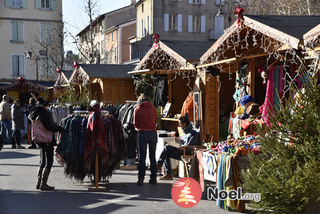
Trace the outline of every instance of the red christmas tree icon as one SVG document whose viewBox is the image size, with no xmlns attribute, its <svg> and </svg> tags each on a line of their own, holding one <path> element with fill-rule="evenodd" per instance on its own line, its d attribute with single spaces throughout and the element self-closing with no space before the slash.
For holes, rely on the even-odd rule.
<svg viewBox="0 0 320 214">
<path fill-rule="evenodd" d="M 179 196 L 178 203 L 183 202 L 186 204 L 189 204 L 187 203 L 191 202 L 195 204 L 197 204 L 197 201 L 193 198 L 196 198 L 192 195 L 190 195 L 191 191 L 190 192 L 190 187 L 188 187 L 190 182 L 188 179 L 185 183 L 184 189 L 182 191 L 181 189 L 181 194 Z"/>
<path fill-rule="evenodd" d="M 171 195 L 174 202 L 179 206 L 185 208 L 190 208 L 194 206 L 199 203 L 200 199 L 201 201 L 202 190 L 199 183 L 195 180 L 191 178 L 181 178 L 175 182 L 171 190 Z"/>
</svg>

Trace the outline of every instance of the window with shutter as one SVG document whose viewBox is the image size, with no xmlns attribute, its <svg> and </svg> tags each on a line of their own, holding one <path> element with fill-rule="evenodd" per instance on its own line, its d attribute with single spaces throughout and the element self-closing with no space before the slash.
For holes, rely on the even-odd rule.
<svg viewBox="0 0 320 214">
<path fill-rule="evenodd" d="M 21 21 L 11 21 L 11 41 L 14 42 L 23 42 L 23 22 Z"/>
<path fill-rule="evenodd" d="M 206 20 L 205 15 L 201 15 L 201 22 L 200 20 L 201 27 L 201 31 L 202 33 L 206 32 Z"/>
<path fill-rule="evenodd" d="M 53 41 L 53 34 L 52 36 L 53 28 L 53 24 L 51 23 L 40 23 L 40 32 L 41 38 L 40 38 L 42 43 L 47 44 L 51 44 Z"/>
<path fill-rule="evenodd" d="M 189 4 L 200 4 L 200 0 L 189 0 Z"/>
<path fill-rule="evenodd" d="M 169 31 L 169 14 L 164 14 L 164 31 Z"/>
<path fill-rule="evenodd" d="M 195 32 L 199 32 L 200 30 L 200 17 L 198 16 L 194 16 L 196 15 L 192 16 L 192 31 Z"/>
<path fill-rule="evenodd" d="M 22 55 L 12 55 L 12 76 L 20 76 L 24 75 L 24 56 Z"/>
<path fill-rule="evenodd" d="M 178 32 L 182 32 L 182 14 L 178 14 L 177 17 L 178 28 Z"/>
<path fill-rule="evenodd" d="M 40 3 L 41 9 L 51 9 L 51 0 L 41 0 Z"/>
<path fill-rule="evenodd" d="M 174 15 L 170 14 L 169 17 L 169 30 L 172 31 L 176 31 L 177 29 L 177 19 L 176 15 Z"/>
<path fill-rule="evenodd" d="M 14 8 L 22 8 L 22 0 L 11 0 L 11 7 Z"/>
</svg>

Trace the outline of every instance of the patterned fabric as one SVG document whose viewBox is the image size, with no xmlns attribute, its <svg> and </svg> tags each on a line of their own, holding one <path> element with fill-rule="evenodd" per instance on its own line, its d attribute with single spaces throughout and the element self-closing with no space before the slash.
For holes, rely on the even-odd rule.
<svg viewBox="0 0 320 214">
<path fill-rule="evenodd" d="M 38 143 L 51 143 L 53 136 L 53 132 L 46 129 L 45 128 L 42 124 L 41 121 L 35 120 L 33 120 L 32 123 L 32 128 L 31 132 L 32 140 Z"/>
<path fill-rule="evenodd" d="M 101 161 L 102 164 L 105 164 L 107 160 L 108 153 L 107 144 L 104 125 L 101 116 L 101 112 L 100 108 L 98 104 L 95 104 L 97 105 L 88 108 L 88 110 L 90 114 L 88 120 L 86 132 L 85 156 L 85 164 L 88 169 L 89 169 L 91 165 L 92 155 L 95 151 L 99 153 L 102 160 Z"/>
<path fill-rule="evenodd" d="M 89 115 L 70 115 L 62 120 L 63 131 L 59 137 L 59 143 L 56 151 L 56 155 L 60 164 L 64 166 L 64 173 L 69 177 L 81 181 L 85 178 L 86 175 L 94 175 L 95 171 L 95 163 L 94 158 L 97 151 L 99 158 L 99 178 L 106 178 L 107 176 L 111 176 L 115 168 L 119 163 L 127 154 L 127 149 L 123 135 L 123 129 L 120 121 L 112 116 L 100 116 L 101 123 L 96 123 L 98 114 L 94 111 Z M 106 143 L 101 143 L 101 139 L 105 142 Z M 91 145 L 97 142 L 99 143 L 95 145 Z M 85 162 L 85 154 L 87 159 Z M 101 131 L 97 131 L 98 128 Z"/>
</svg>

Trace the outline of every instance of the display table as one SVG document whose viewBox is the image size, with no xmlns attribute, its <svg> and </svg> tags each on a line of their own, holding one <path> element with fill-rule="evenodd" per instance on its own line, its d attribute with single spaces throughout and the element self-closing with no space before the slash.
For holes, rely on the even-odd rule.
<svg viewBox="0 0 320 214">
<path fill-rule="evenodd" d="M 157 162 L 162 152 L 164 147 L 166 144 L 171 145 L 177 147 L 179 146 L 179 144 L 175 142 L 174 137 L 159 137 L 159 133 L 156 135 L 158 136 L 158 140 L 156 150 L 156 160 Z M 172 159 L 171 157 L 171 163 L 172 169 L 176 169 L 178 166 L 178 160 Z M 149 154 L 149 150 L 147 148 L 146 161 L 146 165 L 149 166 L 150 166 Z"/>
</svg>

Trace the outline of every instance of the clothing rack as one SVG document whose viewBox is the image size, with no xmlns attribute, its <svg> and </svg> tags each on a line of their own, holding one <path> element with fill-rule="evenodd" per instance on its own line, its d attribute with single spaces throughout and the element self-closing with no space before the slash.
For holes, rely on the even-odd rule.
<svg viewBox="0 0 320 214">
<path fill-rule="evenodd" d="M 136 104 L 138 102 L 136 101 L 126 100 L 126 103 L 129 104 Z"/>
<path fill-rule="evenodd" d="M 78 114 L 86 114 L 90 113 L 86 110 L 76 110 L 74 111 L 73 112 L 73 113 Z M 107 114 L 109 112 L 105 110 L 101 110 L 100 112 L 104 114 Z"/>
<path fill-rule="evenodd" d="M 98 154 L 99 153 L 95 152 L 95 186 L 93 187 L 89 187 L 88 190 L 91 191 L 97 192 L 104 191 L 105 191 L 106 188 L 101 186 L 100 187 L 98 183 L 99 177 L 99 166 L 98 159 L 99 161 Z M 78 114 L 86 114 L 90 113 L 86 110 L 75 110 L 77 111 L 73 111 L 73 113 Z M 100 112 L 103 113 L 108 113 L 108 111 L 101 110 Z"/>
</svg>

